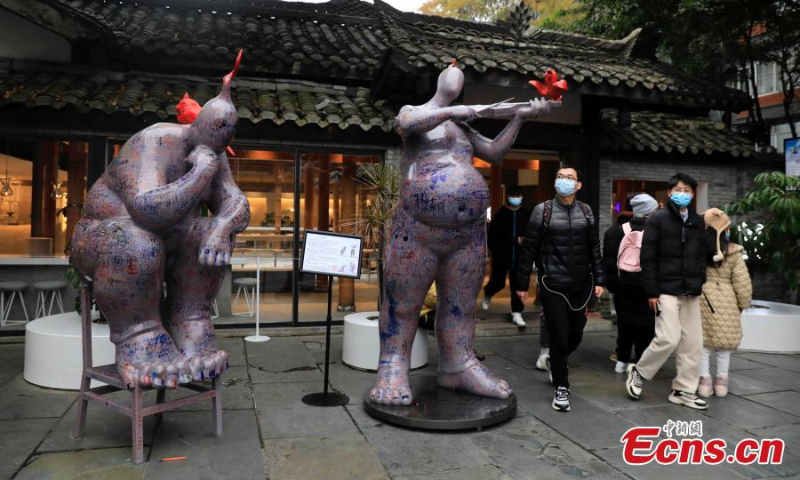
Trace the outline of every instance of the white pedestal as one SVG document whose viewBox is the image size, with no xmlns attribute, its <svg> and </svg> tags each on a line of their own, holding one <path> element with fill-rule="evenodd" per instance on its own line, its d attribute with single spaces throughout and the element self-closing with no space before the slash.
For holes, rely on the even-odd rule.
<svg viewBox="0 0 800 480">
<path fill-rule="evenodd" d="M 39 318 L 26 324 L 24 379 L 30 383 L 44 387 L 79 391 L 83 366 L 81 331 L 81 320 L 76 311 Z M 107 324 L 99 324 L 92 322 L 93 367 L 115 363 L 115 347 L 109 339 L 110 330 Z M 103 386 L 103 383 L 93 381 L 91 387 Z M 99 313 L 94 312 L 93 319 L 99 318 Z"/>
<path fill-rule="evenodd" d="M 344 318 L 343 349 L 342 360 L 345 365 L 361 370 L 376 371 L 379 359 L 380 347 L 380 342 L 378 320 L 378 312 L 363 312 L 346 315 Z M 425 330 L 418 328 L 413 344 L 411 358 L 411 369 L 424 367 L 428 363 L 427 334 Z M 369 320 L 370 316 L 375 320 Z"/>
<path fill-rule="evenodd" d="M 749 351 L 769 353 L 800 353 L 800 306 L 757 300 L 753 300 L 752 307 L 743 311 L 741 317 L 743 336 L 739 349 Z"/>
</svg>

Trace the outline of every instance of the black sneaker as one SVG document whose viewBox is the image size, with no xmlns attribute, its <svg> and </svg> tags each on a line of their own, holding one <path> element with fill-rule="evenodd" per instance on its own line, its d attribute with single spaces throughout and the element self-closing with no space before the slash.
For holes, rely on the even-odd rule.
<svg viewBox="0 0 800 480">
<path fill-rule="evenodd" d="M 629 364 L 627 368 L 626 390 L 629 396 L 634 399 L 639 399 L 641 395 L 644 381 L 635 364 Z"/>
<path fill-rule="evenodd" d="M 570 412 L 569 396 L 570 392 L 566 387 L 559 387 L 555 390 L 554 399 L 552 403 L 552 408 L 557 411 L 564 412 Z"/>
<path fill-rule="evenodd" d="M 704 400 L 700 399 L 697 395 L 690 393 L 674 390 L 668 397 L 668 401 L 674 404 L 686 406 L 693 409 L 704 410 L 708 408 L 708 403 Z"/>
</svg>

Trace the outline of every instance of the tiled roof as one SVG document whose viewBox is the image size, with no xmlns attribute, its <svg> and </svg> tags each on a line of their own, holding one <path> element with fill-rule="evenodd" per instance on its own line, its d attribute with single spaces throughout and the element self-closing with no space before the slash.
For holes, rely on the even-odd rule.
<svg viewBox="0 0 800 480">
<path fill-rule="evenodd" d="M 117 72 L 58 64 L 49 64 L 38 62 L 0 60 L 0 108 L 17 103 L 29 107 L 47 107 L 57 109 L 73 108 L 80 113 L 99 111 L 109 114 L 127 112 L 135 116 L 150 112 L 163 119 L 174 118 L 176 105 L 186 91 L 202 105 L 217 94 L 221 85 L 220 77 L 215 79 L 193 76 L 161 75 L 138 72 Z M 334 125 L 342 129 L 357 126 L 366 131 L 374 127 L 386 131 L 391 130 L 396 112 L 381 101 L 371 102 L 368 89 L 328 85 L 305 81 L 261 80 L 238 76 L 233 84 L 232 97 L 241 118 L 256 123 L 267 120 L 275 124 L 293 123 L 299 126 L 313 124 L 323 128 Z"/>
<path fill-rule="evenodd" d="M 707 118 L 693 118 L 673 114 L 649 112 L 631 112 L 631 126 L 626 128 L 620 127 L 617 122 L 618 116 L 616 111 L 603 112 L 602 122 L 601 149 L 608 151 L 658 152 L 700 155 L 727 154 L 737 157 L 748 157 L 755 152 L 753 144 L 744 137 L 728 129 L 720 122 L 715 122 Z"/>
<path fill-rule="evenodd" d="M 738 110 L 746 107 L 751 100 L 744 92 L 707 83 L 691 77 L 664 62 L 630 56 L 631 49 L 637 37 L 634 33 L 629 39 L 616 42 L 577 35 L 530 29 L 524 38 L 498 26 L 453 20 L 400 12 L 380 1 L 376 0 L 392 45 L 405 55 L 411 64 L 420 67 L 431 65 L 442 67 L 455 57 L 462 64 L 479 72 L 495 70 L 516 72 L 526 76 L 541 78 L 549 67 L 564 75 L 573 86 L 585 84 L 616 88 L 639 89 L 656 94 L 662 100 L 684 104 Z"/>
<path fill-rule="evenodd" d="M 290 71 L 304 65 L 316 65 L 342 76 L 350 74 L 367 78 L 376 73 L 388 46 L 385 34 L 374 16 L 372 5 L 356 0 L 334 0 L 320 4 L 266 0 L 247 2 L 195 2 L 176 0 L 169 2 L 82 0 L 46 0 L 50 4 L 78 15 L 98 26 L 115 44 L 117 51 L 132 55 L 142 52 L 166 54 L 171 63 L 190 65 L 229 65 L 233 52 L 244 49 L 248 52 L 241 63 L 253 72 L 273 72 L 277 69 Z"/>
<path fill-rule="evenodd" d="M 84 19 L 102 32 L 99 41 L 109 41 L 112 46 L 112 60 L 122 67 L 128 62 L 143 70 L 142 61 L 160 62 L 174 69 L 213 71 L 229 67 L 234 51 L 242 47 L 247 51 L 242 64 L 253 75 L 329 78 L 334 84 L 346 81 L 368 84 L 377 80 L 390 51 L 404 56 L 411 65 L 421 68 L 445 66 L 455 56 L 465 68 L 481 73 L 492 71 L 510 72 L 526 78 L 541 77 L 549 67 L 564 75 L 575 89 L 596 95 L 637 96 L 648 102 L 741 111 L 751 103 L 749 97 L 743 92 L 699 81 L 664 63 L 632 56 L 638 33 L 634 32 L 625 39 L 615 41 L 568 33 L 552 32 L 530 27 L 523 11 L 517 19 L 495 25 L 471 22 L 398 11 L 381 0 L 374 0 L 374 5 L 361 0 L 330 0 L 324 3 L 289 2 L 276 0 L 218 0 L 203 2 L 192 0 L 156 1 L 152 0 L 37 0 Z"/>
</svg>

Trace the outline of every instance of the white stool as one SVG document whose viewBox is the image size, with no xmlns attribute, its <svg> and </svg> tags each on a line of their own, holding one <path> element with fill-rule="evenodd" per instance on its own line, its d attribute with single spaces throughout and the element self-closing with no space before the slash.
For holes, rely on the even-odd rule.
<svg viewBox="0 0 800 480">
<path fill-rule="evenodd" d="M 216 298 L 212 301 L 211 310 L 212 314 L 211 312 L 210 318 L 213 319 L 219 318 L 219 311 L 217 302 Z"/>
<path fill-rule="evenodd" d="M 238 286 L 237 293 L 232 306 L 238 303 L 240 295 L 243 290 L 247 306 L 247 312 L 232 312 L 232 315 L 241 316 L 254 316 L 256 305 L 256 296 L 255 288 L 258 281 L 254 278 L 239 278 L 232 281 L 234 285 Z"/>
<path fill-rule="evenodd" d="M 54 301 L 60 310 L 58 313 L 64 313 L 63 302 L 60 290 L 67 287 L 66 282 L 59 280 L 53 281 L 43 281 L 34 283 L 32 287 L 37 292 L 37 296 L 35 318 L 39 318 L 52 315 Z M 49 308 L 46 308 L 48 294 L 50 297 Z"/>
<path fill-rule="evenodd" d="M 4 326 L 8 324 L 13 324 L 26 323 L 29 319 L 25 303 L 23 292 L 28 286 L 27 282 L 15 281 L 5 282 L 0 283 L 0 326 Z M 25 320 L 9 320 L 9 315 L 12 308 L 15 297 L 18 298 L 23 310 L 25 316 Z M 7 304 L 5 295 L 8 292 L 12 293 Z"/>
</svg>

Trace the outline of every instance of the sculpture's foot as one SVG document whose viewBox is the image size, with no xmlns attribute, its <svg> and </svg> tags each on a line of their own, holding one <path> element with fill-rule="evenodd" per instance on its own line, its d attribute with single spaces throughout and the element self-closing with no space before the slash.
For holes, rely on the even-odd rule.
<svg viewBox="0 0 800 480">
<path fill-rule="evenodd" d="M 116 362 L 117 370 L 126 386 L 130 389 L 137 385 L 158 388 L 175 388 L 180 384 L 192 382 L 192 373 L 190 362 L 180 354 L 170 336 L 162 326 L 157 328 L 136 334 L 116 345 Z"/>
<path fill-rule="evenodd" d="M 467 362 L 467 367 L 461 371 L 453 373 L 449 373 L 439 372 L 438 381 L 438 386 L 446 388 L 452 388 L 483 396 L 504 399 L 508 398 L 512 394 L 512 389 L 507 382 L 492 375 L 486 367 L 479 361 L 473 358 L 471 361 Z"/>
<path fill-rule="evenodd" d="M 199 320 L 195 319 L 188 320 L 177 317 L 169 326 L 169 330 L 179 351 L 187 360 L 189 364 L 193 381 L 200 381 L 206 379 L 212 379 L 218 376 L 228 368 L 228 357 L 226 352 L 217 348 L 214 328 L 210 319 Z"/>
<path fill-rule="evenodd" d="M 409 368 L 408 364 L 393 359 L 393 361 L 380 361 L 377 373 L 377 378 L 374 386 L 370 393 L 370 400 L 376 403 L 387 405 L 409 405 L 413 402 L 413 397 L 409 381 L 408 374 Z"/>
</svg>

